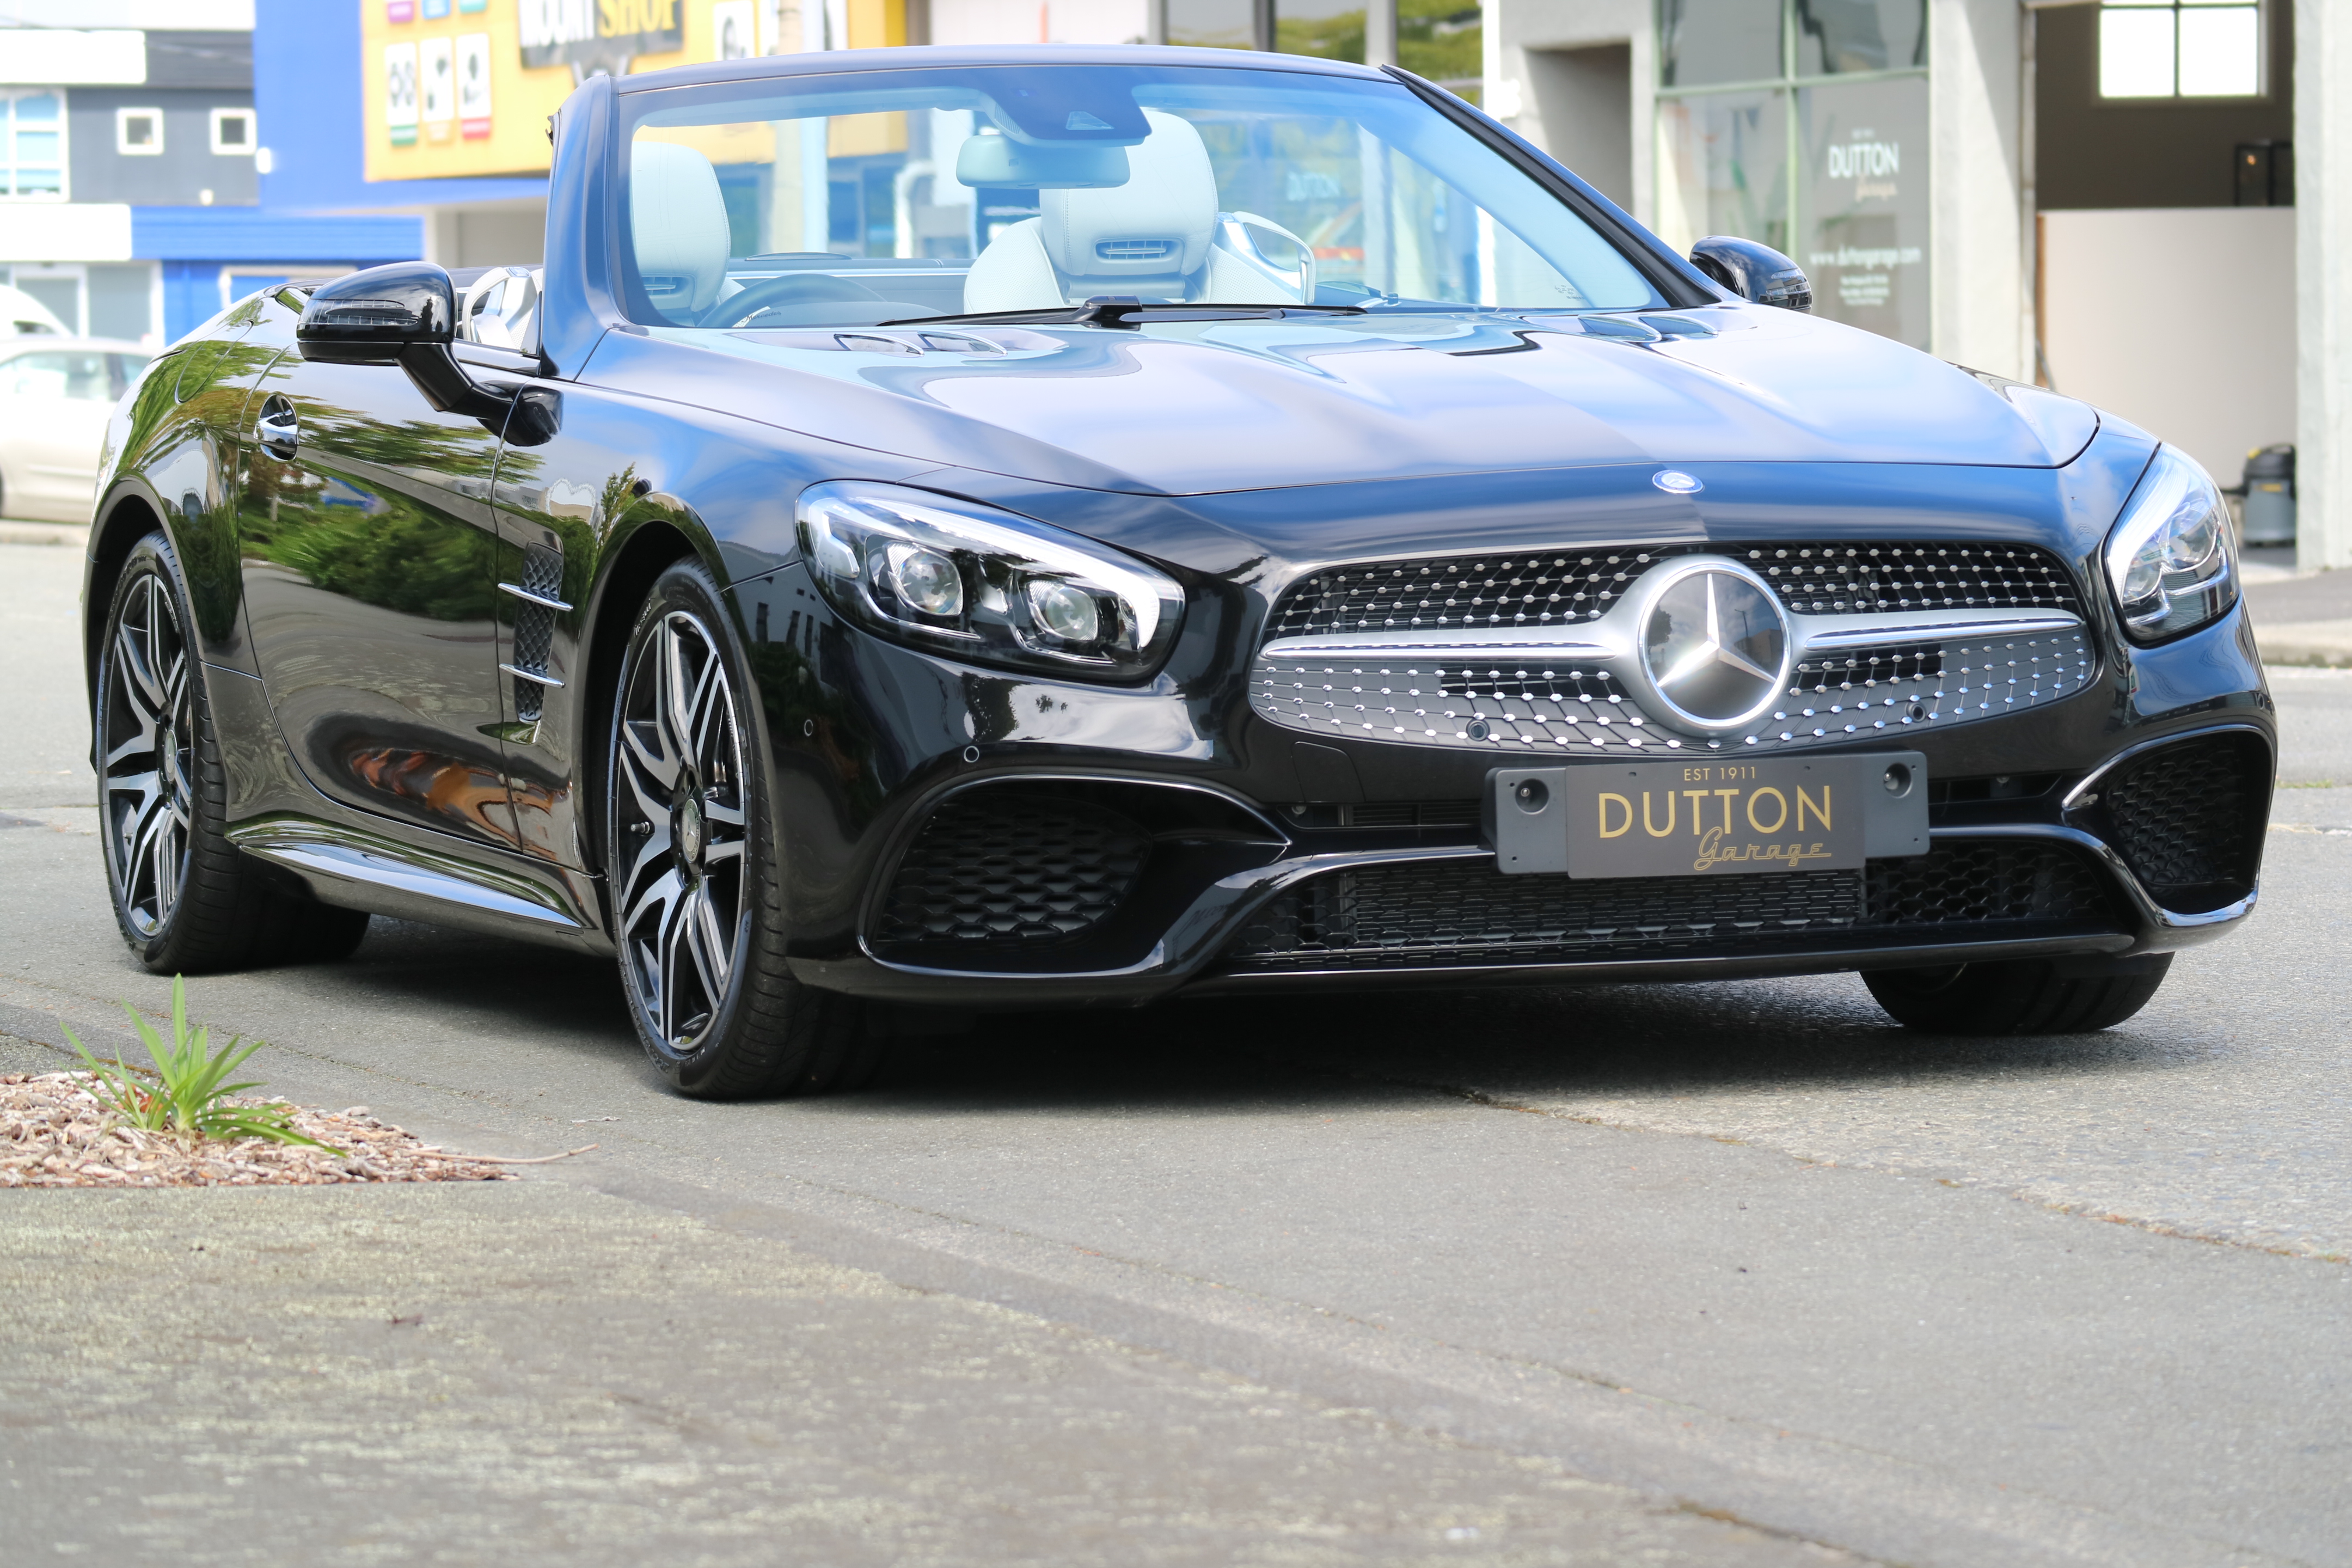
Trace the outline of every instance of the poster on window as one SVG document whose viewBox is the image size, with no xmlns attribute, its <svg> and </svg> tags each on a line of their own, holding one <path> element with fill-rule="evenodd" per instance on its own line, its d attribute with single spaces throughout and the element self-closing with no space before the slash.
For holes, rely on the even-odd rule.
<svg viewBox="0 0 2352 1568">
<path fill-rule="evenodd" d="M 383 51 L 383 73 L 385 120 L 389 141 L 394 145 L 410 145 L 416 141 L 418 120 L 418 47 L 414 42 L 386 46 Z"/>
<path fill-rule="evenodd" d="M 1927 143 L 1928 85 L 1923 77 L 1801 89 L 1798 94 L 1803 174 L 1798 193 L 1801 247 L 1794 254 L 1812 282 L 1815 313 L 1869 330 L 1924 350 L 1930 344 L 1928 236 L 1930 219 Z"/>
<path fill-rule="evenodd" d="M 456 112 L 456 78 L 452 40 L 446 37 L 428 37 L 419 42 L 419 95 L 421 118 L 427 138 L 438 142 L 448 139 Z"/>
<path fill-rule="evenodd" d="M 491 132 L 490 36 L 486 33 L 460 35 L 455 39 L 460 127 L 463 137 L 469 140 L 488 139 Z"/>
</svg>

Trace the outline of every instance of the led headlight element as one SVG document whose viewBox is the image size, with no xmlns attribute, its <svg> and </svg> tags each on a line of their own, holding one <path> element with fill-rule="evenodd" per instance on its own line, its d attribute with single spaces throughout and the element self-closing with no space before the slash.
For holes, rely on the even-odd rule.
<svg viewBox="0 0 2352 1568">
<path fill-rule="evenodd" d="M 1083 537 L 994 509 L 884 484 L 838 480 L 804 490 L 797 508 L 802 549 L 820 589 L 836 610 L 872 631 L 974 663 L 1034 669 L 1083 679 L 1128 679 L 1146 675 L 1162 660 L 1181 625 L 1185 597 L 1180 584 L 1145 563 Z"/>
<path fill-rule="evenodd" d="M 2228 611 L 2238 598 L 2239 587 L 2233 544 L 2225 505 L 2212 480 L 2196 462 L 2170 447 L 2163 447 L 2147 470 L 2105 546 L 2105 565 L 2126 635 L 2138 643 L 2158 643 L 2208 624 Z"/>
</svg>

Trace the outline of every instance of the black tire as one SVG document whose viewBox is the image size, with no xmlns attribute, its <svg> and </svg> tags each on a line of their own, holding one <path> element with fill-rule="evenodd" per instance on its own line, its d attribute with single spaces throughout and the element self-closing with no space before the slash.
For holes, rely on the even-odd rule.
<svg viewBox="0 0 2352 1568">
<path fill-rule="evenodd" d="M 236 849 L 226 837 L 226 783 L 196 650 L 184 630 L 192 624 L 176 555 L 160 531 L 135 543 L 113 587 L 100 658 L 94 719 L 104 860 L 117 926 L 140 963 L 155 973 L 192 973 L 346 957 L 365 935 L 368 915 L 320 904 Z"/>
<path fill-rule="evenodd" d="M 2170 953 L 2131 959 L 2019 960 L 1916 969 L 1864 972 L 1864 978 L 1875 1001 L 1902 1026 L 1925 1032 L 1976 1037 L 2080 1034 L 2106 1029 L 2132 1017 L 2153 997 L 2169 970 Z"/>
<path fill-rule="evenodd" d="M 802 985 L 788 968 L 782 877 L 753 679 L 714 581 L 698 563 L 682 561 L 662 573 L 633 627 L 619 675 L 608 745 L 605 827 L 614 934 L 632 1019 L 647 1054 L 672 1087 L 693 1097 L 719 1100 L 821 1093 L 860 1086 L 878 1066 L 879 1042 L 857 1000 Z"/>
</svg>

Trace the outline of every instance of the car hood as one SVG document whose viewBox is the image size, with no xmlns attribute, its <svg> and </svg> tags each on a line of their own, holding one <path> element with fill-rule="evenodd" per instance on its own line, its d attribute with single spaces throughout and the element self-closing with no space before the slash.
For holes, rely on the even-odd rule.
<svg viewBox="0 0 2352 1568">
<path fill-rule="evenodd" d="M 1349 480 L 1405 479 L 1596 465 L 1766 461 L 1948 464 L 2050 468 L 2070 462 L 2097 430 L 2097 415 L 2080 402 L 1956 367 L 1870 332 L 1777 309 L 1727 305 L 1667 312 L 1543 317 L 1448 312 L 1151 321 L 1137 326 L 1020 326 L 978 321 L 922 327 L 733 331 L 632 329 L 607 334 L 582 374 L 584 382 L 700 406 L 900 457 L 1055 484 L 1149 494 L 1201 494 Z"/>
</svg>

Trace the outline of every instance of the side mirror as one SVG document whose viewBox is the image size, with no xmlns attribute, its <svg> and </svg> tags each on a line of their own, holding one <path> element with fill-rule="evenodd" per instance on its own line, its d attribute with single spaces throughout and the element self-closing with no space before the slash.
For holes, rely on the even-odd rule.
<svg viewBox="0 0 2352 1568">
<path fill-rule="evenodd" d="M 1737 237 L 1714 236 L 1700 239 L 1691 252 L 1692 264 L 1711 279 L 1748 301 L 1810 313 L 1813 297 L 1809 280 L 1801 268 L 1789 257 L 1759 243 Z"/>
<path fill-rule="evenodd" d="M 436 264 L 419 261 L 389 264 L 334 279 L 313 291 L 295 330 L 298 347 L 305 361 L 329 363 L 399 365 L 435 409 L 471 417 L 503 420 L 510 406 L 510 398 L 476 384 L 454 358 L 456 292 L 448 272 Z"/>
</svg>

